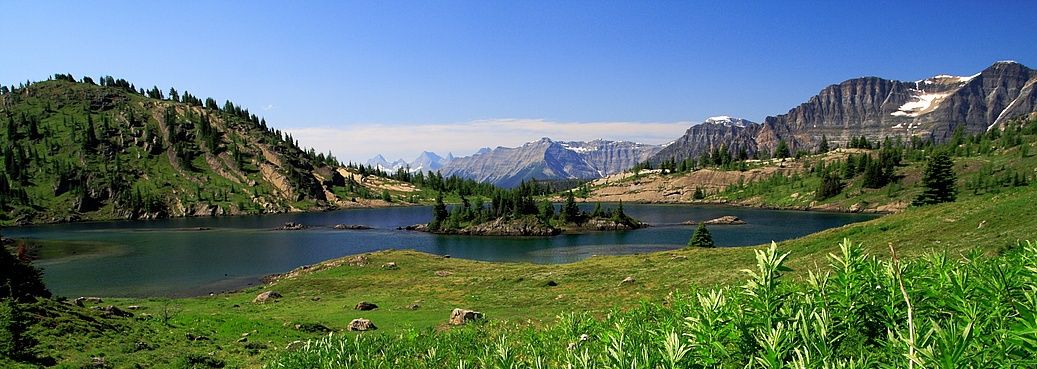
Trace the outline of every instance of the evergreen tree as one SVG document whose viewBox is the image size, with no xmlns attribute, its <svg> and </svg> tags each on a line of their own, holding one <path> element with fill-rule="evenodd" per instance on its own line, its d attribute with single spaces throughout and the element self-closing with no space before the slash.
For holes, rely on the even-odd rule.
<svg viewBox="0 0 1037 369">
<path fill-rule="evenodd" d="M 823 200 L 841 193 L 844 185 L 838 176 L 833 173 L 826 173 L 822 178 L 821 184 L 815 194 L 815 198 L 818 200 Z"/>
<path fill-rule="evenodd" d="M 927 163 L 923 173 L 923 192 L 914 200 L 913 205 L 919 205 L 934 204 L 946 202 L 953 202 L 956 198 L 957 191 L 955 186 L 956 178 L 953 168 L 953 161 L 948 153 L 941 151 L 933 155 Z"/>
<path fill-rule="evenodd" d="M 51 295 L 42 281 L 42 272 L 37 268 L 31 265 L 19 255 L 19 258 L 12 254 L 0 246 L 0 270 L 4 271 L 0 275 L 0 299 L 30 300 L 35 297 L 40 297 L 49 298 Z"/>
<path fill-rule="evenodd" d="M 445 221 L 449 214 L 445 205 L 443 201 L 443 196 L 442 192 L 437 194 L 435 200 L 435 204 L 433 207 L 433 218 L 428 227 L 433 230 L 438 230 L 440 227 L 443 221 Z"/>
<path fill-rule="evenodd" d="M 574 196 L 571 190 L 566 193 L 566 199 L 565 203 L 561 212 L 562 220 L 567 223 L 578 222 L 580 215 L 580 211 L 576 204 L 575 205 Z"/>
<path fill-rule="evenodd" d="M 829 143 L 827 139 L 826 135 L 823 134 L 818 149 L 818 153 L 821 154 L 828 152 L 830 150 Z"/>
<path fill-rule="evenodd" d="M 790 150 L 788 145 L 784 139 L 780 140 L 776 148 L 774 153 L 773 158 L 782 159 L 790 157 Z"/>
<path fill-rule="evenodd" d="M 543 199 L 539 207 L 539 216 L 542 221 L 547 222 L 554 217 L 555 213 L 555 209 L 552 203 L 546 199 Z"/>
<path fill-rule="evenodd" d="M 700 223 L 696 230 L 694 232 L 688 243 L 688 246 L 693 247 L 698 247 L 711 248 L 716 247 L 710 233 L 709 232 L 704 223 Z"/>
</svg>

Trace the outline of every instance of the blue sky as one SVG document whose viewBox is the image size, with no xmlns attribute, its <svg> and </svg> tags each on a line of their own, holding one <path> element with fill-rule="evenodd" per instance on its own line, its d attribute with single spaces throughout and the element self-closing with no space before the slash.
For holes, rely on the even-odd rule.
<svg viewBox="0 0 1037 369">
<path fill-rule="evenodd" d="M 465 155 L 482 146 L 511 146 L 544 136 L 560 139 L 619 138 L 660 143 L 676 138 L 692 123 L 714 115 L 733 115 L 756 121 L 789 110 L 827 85 L 865 75 L 915 81 L 936 74 L 971 75 L 999 60 L 1012 59 L 1036 68 L 1037 2 L 850 2 L 546 1 L 266 2 L 159 2 L 0 1 L 0 84 L 43 79 L 54 73 L 123 77 L 141 86 L 177 87 L 197 95 L 232 100 L 266 117 L 273 126 L 294 132 L 303 145 L 336 152 L 342 159 L 361 160 L 378 153 L 410 159 L 424 149 Z"/>
</svg>

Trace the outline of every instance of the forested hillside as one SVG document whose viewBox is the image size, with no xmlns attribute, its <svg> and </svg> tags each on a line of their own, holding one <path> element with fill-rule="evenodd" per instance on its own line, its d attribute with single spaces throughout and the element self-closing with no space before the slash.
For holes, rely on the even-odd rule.
<svg viewBox="0 0 1037 369">
<path fill-rule="evenodd" d="M 186 91 L 137 88 L 126 80 L 104 77 L 96 81 L 87 76 L 78 81 L 69 75 L 57 75 L 47 81 L 0 87 L 0 169 L 0 225 L 97 219 L 141 219 L 191 215 L 244 214 L 323 209 L 333 206 L 338 199 L 333 193 L 348 195 L 349 186 L 336 158 L 304 149 L 290 136 L 267 125 L 264 119 L 229 101 L 219 105 L 212 97 L 204 100 Z"/>
</svg>

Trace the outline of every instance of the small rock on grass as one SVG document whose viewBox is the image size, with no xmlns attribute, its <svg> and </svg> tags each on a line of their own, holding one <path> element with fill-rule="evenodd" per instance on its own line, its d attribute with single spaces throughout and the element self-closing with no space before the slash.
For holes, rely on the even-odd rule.
<svg viewBox="0 0 1037 369">
<path fill-rule="evenodd" d="M 365 301 L 361 301 L 355 306 L 355 310 L 360 310 L 364 311 L 373 310 L 379 307 L 376 304 Z"/>
<path fill-rule="evenodd" d="M 370 320 L 361 318 L 357 318 L 352 320 L 349 324 L 348 329 L 350 331 L 361 331 L 376 330 L 377 328 Z"/>
<path fill-rule="evenodd" d="M 483 319 L 483 315 L 481 312 L 470 310 L 465 309 L 455 308 L 452 312 L 449 319 L 449 324 L 454 325 L 462 325 L 466 323 Z"/>
<path fill-rule="evenodd" d="M 255 303 L 264 303 L 271 300 L 275 300 L 280 298 L 283 296 L 279 292 L 275 291 L 267 291 L 258 295 L 254 300 Z"/>
</svg>

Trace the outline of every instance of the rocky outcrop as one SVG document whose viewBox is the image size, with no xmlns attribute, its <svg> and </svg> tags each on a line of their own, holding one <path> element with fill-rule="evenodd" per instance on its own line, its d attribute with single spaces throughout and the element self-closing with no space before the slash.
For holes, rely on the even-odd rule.
<svg viewBox="0 0 1037 369">
<path fill-rule="evenodd" d="M 704 221 L 701 223 L 708 225 L 737 225 L 746 224 L 746 222 L 735 216 L 728 215 Z M 693 225 L 699 224 L 695 221 L 687 221 L 682 224 Z"/>
<path fill-rule="evenodd" d="M 378 308 L 378 305 L 366 301 L 362 301 L 357 304 L 354 309 L 357 310 L 366 311 L 373 310 Z"/>
<path fill-rule="evenodd" d="M 299 223 L 291 222 L 287 222 L 280 226 L 273 229 L 276 230 L 286 230 L 288 231 L 303 230 L 308 228 L 308 226 Z"/>
<path fill-rule="evenodd" d="M 351 320 L 348 326 L 348 331 L 363 331 L 376 330 L 377 328 L 371 320 L 360 318 Z"/>
<path fill-rule="evenodd" d="M 583 223 L 579 224 L 571 224 L 564 227 L 563 231 L 570 233 L 574 232 L 589 231 L 623 231 L 644 228 L 648 227 L 648 224 L 639 222 L 631 219 L 625 220 L 618 220 L 607 217 L 595 217 L 587 220 Z"/>
<path fill-rule="evenodd" d="M 470 322 L 478 321 L 483 319 L 483 315 L 481 312 L 470 310 L 465 309 L 455 308 L 452 312 L 449 318 L 448 323 L 451 325 L 463 325 Z"/>
<path fill-rule="evenodd" d="M 368 230 L 372 229 L 372 227 L 364 225 L 356 225 L 342 224 L 338 224 L 334 226 L 333 225 L 333 229 L 340 230 Z"/>
<path fill-rule="evenodd" d="M 280 293 L 276 291 L 266 291 L 256 296 L 253 302 L 256 303 L 263 303 L 276 300 L 282 297 Z"/>
<path fill-rule="evenodd" d="M 489 222 L 470 226 L 455 231 L 439 232 L 443 233 L 467 235 L 498 236 L 551 236 L 559 234 L 560 230 L 544 224 L 533 217 L 524 217 L 516 219 L 499 218 Z"/>
</svg>

